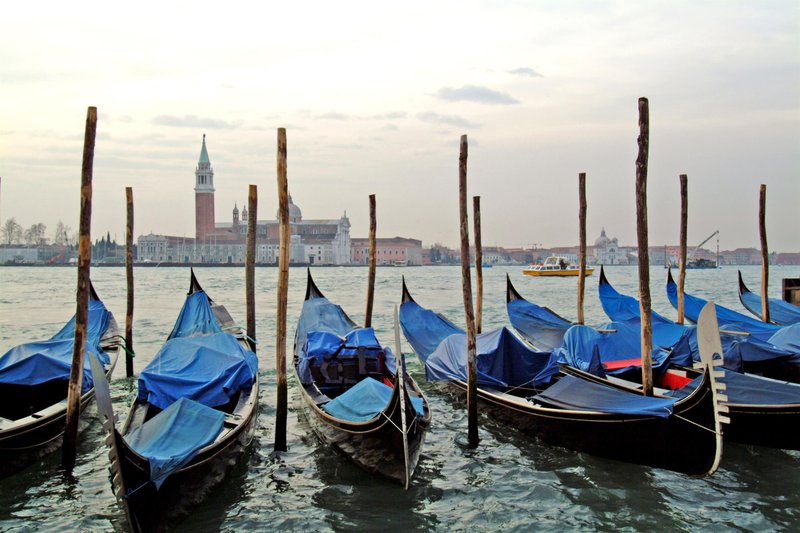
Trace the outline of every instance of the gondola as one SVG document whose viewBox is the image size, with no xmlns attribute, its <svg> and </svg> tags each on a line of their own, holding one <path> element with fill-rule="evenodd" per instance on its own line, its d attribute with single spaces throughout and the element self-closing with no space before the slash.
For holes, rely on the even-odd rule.
<svg viewBox="0 0 800 533">
<path fill-rule="evenodd" d="M 483 408 L 500 421 L 551 444 L 608 458 L 698 475 L 712 474 L 718 466 L 722 450 L 720 423 L 725 420 L 717 397 L 716 370 L 705 372 L 694 392 L 680 399 L 643 396 L 562 373 L 551 353 L 535 351 L 505 327 L 476 337 L 478 397 Z M 466 344 L 464 332 L 445 317 L 422 307 L 413 300 L 404 281 L 400 319 L 405 336 L 423 363 L 429 380 L 441 381 L 461 395 L 466 394 Z M 718 365 L 709 353 L 703 355 L 707 370 Z"/>
<path fill-rule="evenodd" d="M 800 323 L 800 307 L 780 299 L 770 298 L 768 300 L 770 322 L 783 326 L 787 326 Z M 750 312 L 759 319 L 763 321 L 762 312 L 762 301 L 760 295 L 752 293 L 744 283 L 741 271 L 738 271 L 738 290 L 739 298 L 743 306 Z"/>
<path fill-rule="evenodd" d="M 431 424 L 431 412 L 425 397 L 411 376 L 405 372 L 403 356 L 399 351 L 399 331 L 397 335 L 397 358 L 390 348 L 381 346 L 372 328 L 359 328 L 338 305 L 331 303 L 316 286 L 309 269 L 306 294 L 295 337 L 294 366 L 303 409 L 311 427 L 321 440 L 365 470 L 402 484 L 407 488 L 418 462 L 425 435 Z"/>
<path fill-rule="evenodd" d="M 117 429 L 108 385 L 92 361 L 92 370 L 96 382 L 98 407 L 109 435 L 112 489 L 123 507 L 130 527 L 135 532 L 159 531 L 205 497 L 251 440 L 254 432 L 258 398 L 257 357 L 251 350 L 244 332 L 237 327 L 225 307 L 212 301 L 203 290 L 192 272 L 189 292 L 173 329 L 164 345 L 139 376 L 137 396 L 121 429 Z"/>
<path fill-rule="evenodd" d="M 747 342 L 738 343 L 740 347 L 756 351 L 752 354 L 742 353 L 746 372 L 764 375 L 776 379 L 800 383 L 800 324 L 789 326 L 780 326 L 760 321 L 722 306 L 716 305 L 719 322 L 726 331 L 739 332 L 746 337 Z M 685 318 L 696 323 L 700 310 L 708 302 L 699 297 L 684 293 L 684 308 Z M 669 270 L 666 289 L 670 304 L 677 309 L 677 286 Z"/>
<path fill-rule="evenodd" d="M 729 409 L 730 424 L 725 427 L 724 436 L 728 441 L 787 449 L 800 449 L 800 433 L 794 430 L 800 422 L 800 385 L 742 372 L 752 365 L 746 363 L 738 372 L 727 368 L 723 370 L 724 375 L 721 379 L 726 385 L 726 404 Z M 638 300 L 617 292 L 601 271 L 600 281 L 601 285 L 600 297 L 604 309 L 611 319 L 623 319 L 638 324 Z M 682 342 L 666 348 L 671 354 L 670 360 L 683 351 L 682 363 L 674 366 L 680 367 L 686 376 L 683 381 L 697 378 L 696 370 L 685 367 L 692 362 L 686 362 L 685 355 L 687 349 L 691 350 L 689 342 Z M 693 326 L 681 326 L 677 324 L 665 324 L 666 319 L 659 317 L 653 321 L 654 338 L 659 327 L 684 328 L 684 338 L 692 337 L 697 343 L 697 328 Z M 748 354 L 752 350 L 736 347 L 738 343 L 750 343 L 748 339 L 728 334 L 729 346 L 722 345 L 724 351 Z M 662 334 L 661 339 L 670 337 Z M 677 390 L 672 394 L 682 394 Z M 754 368 L 764 370 L 763 366 Z"/>
<path fill-rule="evenodd" d="M 30 342 L 16 346 L 0 357 L 0 478 L 13 473 L 60 446 L 65 426 L 68 386 L 71 368 L 75 331 L 75 316 L 57 334 L 46 340 Z M 116 364 L 121 345 L 117 323 L 90 284 L 87 324 L 86 360 L 100 358 L 102 371 L 110 376 Z M 88 363 L 85 364 L 81 390 L 80 409 L 82 413 L 95 394 Z"/>
</svg>

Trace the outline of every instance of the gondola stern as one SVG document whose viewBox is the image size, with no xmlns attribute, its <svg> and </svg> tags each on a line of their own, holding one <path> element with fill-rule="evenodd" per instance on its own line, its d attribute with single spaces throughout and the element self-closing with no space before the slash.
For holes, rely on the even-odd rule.
<svg viewBox="0 0 800 533">
<path fill-rule="evenodd" d="M 316 285 L 311 274 L 310 267 L 307 267 L 307 288 L 305 298 L 305 300 L 310 300 L 316 298 L 324 298 L 324 296 Z"/>
<path fill-rule="evenodd" d="M 89 301 L 101 301 L 90 279 L 89 284 Z"/>
<path fill-rule="evenodd" d="M 604 265 L 601 264 L 600 268 L 599 281 L 599 285 L 610 285 L 610 284 L 605 274 L 604 269 Z"/>
<path fill-rule="evenodd" d="M 741 270 L 737 270 L 738 276 L 738 290 L 740 298 L 743 294 L 750 292 L 751 292 L 744 283 L 742 275 Z"/>
<path fill-rule="evenodd" d="M 506 277 L 506 303 L 509 303 L 514 300 L 523 300 L 522 296 L 518 292 L 513 285 L 510 279 L 510 276 L 507 272 Z"/>
<path fill-rule="evenodd" d="M 411 296 L 406 284 L 404 275 L 403 277 L 402 275 L 402 292 L 401 303 L 412 302 L 414 302 L 414 300 L 412 296 Z"/>
<path fill-rule="evenodd" d="M 190 285 L 188 290 L 187 295 L 190 295 L 196 292 L 202 292 L 203 290 L 202 286 L 199 283 L 194 272 L 193 268 L 190 267 Z"/>
<path fill-rule="evenodd" d="M 670 267 L 668 268 L 667 283 L 668 285 L 675 284 L 675 283 L 674 279 L 672 275 L 672 268 Z"/>
</svg>

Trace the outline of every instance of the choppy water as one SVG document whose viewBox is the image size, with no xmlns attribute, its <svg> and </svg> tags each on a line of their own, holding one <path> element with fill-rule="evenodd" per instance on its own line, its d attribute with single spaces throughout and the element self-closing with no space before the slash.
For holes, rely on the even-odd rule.
<svg viewBox="0 0 800 533">
<path fill-rule="evenodd" d="M 479 448 L 467 448 L 465 407 L 426 382 L 418 361 L 409 357 L 409 368 L 428 395 L 434 418 L 412 486 L 408 491 L 366 474 L 320 444 L 310 432 L 298 404 L 294 380 L 290 377 L 289 451 L 278 459 L 272 457 L 275 395 L 274 344 L 277 269 L 260 268 L 255 272 L 261 385 L 261 403 L 255 442 L 209 499 L 175 527 L 177 531 L 344 530 L 385 531 L 502 531 L 595 530 L 621 531 L 728 530 L 765 531 L 800 529 L 800 453 L 732 444 L 726 445 L 720 470 L 711 477 L 699 478 L 608 460 L 546 446 L 482 415 Z M 98 531 L 125 530 L 124 515 L 113 498 L 107 476 L 107 453 L 93 407 L 88 411 L 91 422 L 81 435 L 77 465 L 70 477 L 60 469 L 58 451 L 17 475 L 0 481 L 0 530 Z M 0 268 L 0 352 L 27 340 L 49 337 L 74 313 L 75 269 L 63 268 Z M 401 294 L 400 275 L 405 275 L 413 296 L 422 305 L 443 312 L 458 324 L 464 321 L 459 267 L 378 268 L 373 323 L 384 343 L 392 343 L 392 311 Z M 137 372 L 147 364 L 169 333 L 188 289 L 189 274 L 186 268 L 137 268 L 136 275 L 135 343 Z M 484 330 L 506 324 L 505 275 L 508 271 L 521 295 L 574 319 L 576 302 L 575 279 L 536 279 L 523 276 L 517 266 L 485 269 Z M 326 297 L 342 305 L 356 322 L 363 322 L 367 272 L 364 268 L 316 268 L 312 274 Z M 227 307 L 242 324 L 245 317 L 244 271 L 239 268 L 200 268 L 196 274 L 210 296 Z M 738 310 L 735 268 L 689 271 L 686 290 Z M 125 272 L 120 268 L 92 268 L 92 279 L 101 297 L 124 328 Z M 122 418 L 135 392 L 135 383 L 125 378 L 122 358 L 111 383 L 115 408 Z M 305 270 L 290 270 L 289 331 L 290 339 L 305 295 Z M 637 294 L 636 267 L 608 268 L 607 277 L 622 293 Z M 669 317 L 675 316 L 664 295 L 664 268 L 651 269 L 653 309 Z M 601 324 L 605 319 L 596 294 L 597 274 L 587 279 L 586 323 Z M 800 277 L 800 268 L 771 268 L 771 295 L 779 297 L 781 277 Z M 761 272 L 756 266 L 742 268 L 750 289 L 758 290 Z"/>
</svg>

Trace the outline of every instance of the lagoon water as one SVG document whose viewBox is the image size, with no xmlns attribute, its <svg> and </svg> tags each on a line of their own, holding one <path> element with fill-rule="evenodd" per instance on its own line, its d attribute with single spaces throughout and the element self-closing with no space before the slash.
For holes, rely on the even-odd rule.
<svg viewBox="0 0 800 533">
<path fill-rule="evenodd" d="M 277 268 L 256 269 L 257 332 L 261 382 L 260 407 L 255 440 L 221 484 L 183 520 L 176 523 L 174 531 L 456 531 L 552 531 L 575 530 L 630 531 L 797 531 L 800 527 L 800 453 L 726 443 L 720 470 L 712 476 L 701 478 L 603 459 L 545 445 L 481 414 L 479 448 L 467 448 L 465 406 L 426 381 L 418 360 L 409 356 L 409 369 L 427 394 L 433 411 L 433 421 L 415 477 L 408 491 L 363 472 L 318 442 L 303 417 L 290 364 L 288 453 L 272 455 L 275 407 L 275 334 Z M 125 519 L 112 494 L 108 478 L 108 458 L 95 408 L 91 406 L 83 417 L 90 422 L 80 435 L 77 465 L 71 476 L 62 472 L 59 452 L 0 482 L 0 531 L 125 531 Z M 75 270 L 68 268 L 0 267 L 0 353 L 21 342 L 52 336 L 74 312 Z M 405 276 L 411 293 L 421 305 L 441 312 L 458 324 L 463 323 L 460 267 L 379 268 L 377 272 L 373 323 L 385 345 L 393 343 L 391 315 L 401 296 L 401 276 Z M 137 268 L 134 337 L 137 373 L 154 356 L 171 329 L 189 285 L 189 268 Z M 521 295 L 574 320 L 577 278 L 549 279 L 522 276 L 520 266 L 484 269 L 484 330 L 505 325 L 505 276 L 508 272 Z M 313 275 L 324 295 L 344 308 L 356 322 L 363 322 L 367 274 L 366 268 L 314 268 Z M 240 324 L 245 322 L 244 268 L 197 268 L 198 280 L 214 300 L 225 305 Z M 745 313 L 736 296 L 736 266 L 715 270 L 689 270 L 685 290 Z M 124 268 L 92 268 L 93 285 L 124 330 L 126 297 Z M 288 354 L 305 290 L 305 268 L 290 269 Z M 135 393 L 135 381 L 126 379 L 121 357 L 111 384 L 114 407 L 122 420 Z M 651 271 L 653 310 L 675 318 L 664 292 L 665 269 L 655 266 Z M 637 296 L 636 267 L 608 267 L 608 280 L 623 293 Z M 586 323 L 600 326 L 605 320 L 596 292 L 598 273 L 588 278 L 585 306 Z M 779 297 L 781 277 L 800 277 L 799 267 L 770 267 L 770 296 Z M 741 268 L 751 290 L 759 291 L 760 267 Z"/>
</svg>

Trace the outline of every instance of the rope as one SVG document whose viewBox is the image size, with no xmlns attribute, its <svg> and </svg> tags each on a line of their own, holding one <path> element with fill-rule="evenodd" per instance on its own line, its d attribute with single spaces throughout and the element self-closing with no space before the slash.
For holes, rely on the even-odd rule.
<svg viewBox="0 0 800 533">
<path fill-rule="evenodd" d="M 715 430 L 704 426 L 698 423 L 681 416 L 674 413 L 672 415 L 679 419 L 696 426 L 703 430 L 704 430 L 716 435 L 721 436 L 721 433 L 716 432 Z"/>
</svg>

